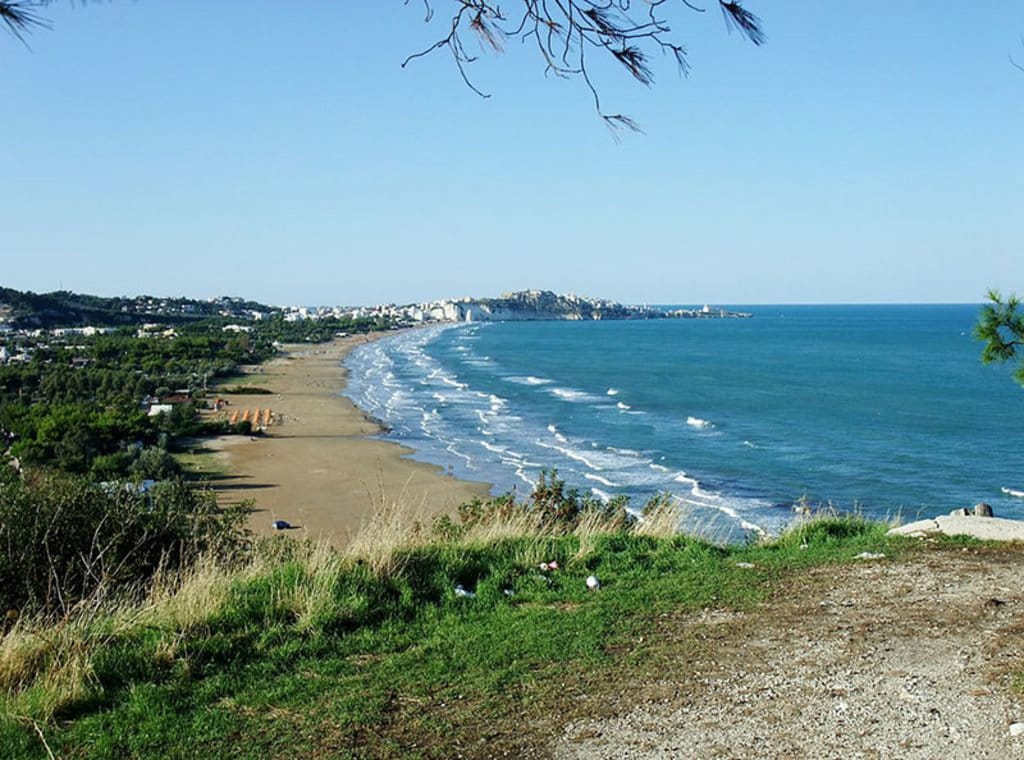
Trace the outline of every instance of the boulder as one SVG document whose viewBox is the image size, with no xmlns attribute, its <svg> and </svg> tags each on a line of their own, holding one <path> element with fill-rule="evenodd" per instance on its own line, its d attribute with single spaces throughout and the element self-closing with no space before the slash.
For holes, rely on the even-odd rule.
<svg viewBox="0 0 1024 760">
<path fill-rule="evenodd" d="M 980 503 L 974 506 L 972 514 L 979 517 L 993 517 L 994 515 L 992 507 L 986 503 Z"/>
<path fill-rule="evenodd" d="M 959 515 L 949 515 L 926 520 L 922 520 L 894 528 L 888 532 L 893 535 L 914 536 L 921 536 L 942 534 L 952 536 L 960 535 L 973 537 L 981 540 L 1004 541 L 1024 541 L 1024 521 L 990 517 L 967 517 Z"/>
</svg>

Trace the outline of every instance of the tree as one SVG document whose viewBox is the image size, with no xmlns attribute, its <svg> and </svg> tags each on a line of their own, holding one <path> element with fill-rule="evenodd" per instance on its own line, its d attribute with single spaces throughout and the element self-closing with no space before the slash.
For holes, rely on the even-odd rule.
<svg viewBox="0 0 1024 760">
<path fill-rule="evenodd" d="M 982 362 L 986 364 L 1017 360 L 1024 345 L 1024 314 L 1019 309 L 1021 301 L 1017 296 L 1011 295 L 1004 300 L 999 291 L 993 290 L 988 293 L 989 303 L 982 308 L 975 330 L 975 336 L 986 343 L 982 353 Z M 1024 360 L 1014 373 L 1014 379 L 1024 387 Z"/>
<path fill-rule="evenodd" d="M 478 40 L 484 49 L 501 52 L 505 40 L 515 39 L 532 44 L 544 64 L 545 73 L 568 79 L 580 79 L 590 91 L 598 115 L 613 132 L 623 129 L 640 131 L 638 126 L 629 116 L 605 111 L 590 73 L 588 54 L 602 56 L 619 64 L 639 83 L 649 86 L 655 81 L 649 58 L 652 52 L 660 52 L 672 58 L 683 76 L 689 71 L 685 47 L 672 36 L 669 18 L 671 8 L 703 14 L 706 10 L 686 0 L 509 0 L 504 8 L 495 0 L 423 0 L 427 23 L 433 19 L 435 4 L 442 2 L 453 9 L 450 23 L 446 23 L 444 35 L 426 48 L 409 56 L 402 64 L 403 68 L 414 60 L 440 50 L 448 50 L 462 79 L 472 91 L 485 98 L 490 97 L 472 82 L 465 68 L 478 59 L 464 45 L 467 35 Z M 37 12 L 54 0 L 0 0 L 0 20 L 20 41 L 31 28 L 48 25 Z M 757 46 L 766 40 L 760 19 L 742 6 L 740 0 L 714 0 L 722 12 L 728 29 L 735 29 Z"/>
</svg>

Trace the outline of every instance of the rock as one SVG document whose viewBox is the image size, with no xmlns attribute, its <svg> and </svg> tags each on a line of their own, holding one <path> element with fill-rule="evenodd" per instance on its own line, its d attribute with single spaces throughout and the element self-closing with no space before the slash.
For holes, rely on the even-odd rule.
<svg viewBox="0 0 1024 760">
<path fill-rule="evenodd" d="M 1009 725 L 1009 736 L 1014 737 L 1024 736 L 1024 722 L 1017 722 Z"/>
<path fill-rule="evenodd" d="M 588 589 L 592 591 L 595 591 L 599 589 L 601 584 L 597 577 L 595 575 L 591 575 L 587 577 L 585 582 Z"/>
<path fill-rule="evenodd" d="M 956 516 L 965 517 L 972 516 L 973 512 L 967 508 L 961 508 L 953 510 L 948 514 L 951 516 Z"/>
<path fill-rule="evenodd" d="M 1005 541 L 1024 541 L 1024 521 L 992 517 L 969 517 L 949 515 L 927 520 L 918 521 L 894 528 L 888 532 L 893 535 L 918 536 L 941 534 L 952 536 L 969 536 L 982 540 Z"/>
<path fill-rule="evenodd" d="M 744 569 L 754 569 L 755 567 L 754 563 L 744 562 L 737 562 L 736 567 Z"/>
<path fill-rule="evenodd" d="M 993 517 L 994 515 L 992 507 L 986 503 L 980 503 L 974 506 L 972 514 L 979 517 Z"/>
<path fill-rule="evenodd" d="M 855 556 L 856 559 L 875 560 L 885 558 L 886 555 L 883 553 L 873 553 L 865 551 Z"/>
</svg>

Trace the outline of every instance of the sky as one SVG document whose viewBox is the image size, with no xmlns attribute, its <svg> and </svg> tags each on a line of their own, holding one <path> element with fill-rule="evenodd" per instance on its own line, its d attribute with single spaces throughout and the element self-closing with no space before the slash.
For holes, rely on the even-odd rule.
<svg viewBox="0 0 1024 760">
<path fill-rule="evenodd" d="M 608 112 L 629 114 L 645 131 L 615 142 L 597 117 L 583 82 L 544 76 L 542 60 L 528 46 L 511 39 L 500 56 L 483 51 L 468 72 L 487 100 L 468 90 L 444 50 L 401 67 L 402 60 L 443 36 L 454 0 L 433 0 L 434 20 L 426 24 L 422 2 L 123 0 L 84 5 L 67 0 L 44 9 L 53 29 L 33 31 L 26 46 L 0 33 L 0 116 L 4 145 L 0 168 L 0 285 L 43 292 L 60 288 L 103 295 L 239 295 L 273 304 L 401 303 L 531 288 L 580 293 L 634 303 L 777 303 L 978 302 L 989 288 L 1024 292 L 1024 75 L 1009 59 L 1024 63 L 1024 4 L 1010 0 L 970 3 L 877 0 L 785 3 L 747 0 L 746 7 L 761 16 L 769 39 L 759 48 L 727 29 L 714 3 L 701 15 L 676 2 L 666 10 L 675 38 L 686 45 L 692 72 L 682 79 L 669 60 L 654 55 L 655 86 L 639 86 L 618 67 L 594 60 L 592 74 Z"/>
</svg>

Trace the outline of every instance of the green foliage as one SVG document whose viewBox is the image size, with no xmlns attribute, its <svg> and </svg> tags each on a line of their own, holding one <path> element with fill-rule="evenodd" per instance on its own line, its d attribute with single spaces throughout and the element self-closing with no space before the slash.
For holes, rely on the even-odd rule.
<svg viewBox="0 0 1024 760">
<path fill-rule="evenodd" d="M 974 331 L 977 339 L 986 342 L 982 352 L 982 363 L 1014 361 L 1018 359 L 1020 350 L 1024 343 L 1024 314 L 1020 310 L 1020 300 L 1016 295 L 1012 295 L 1004 299 L 998 291 L 993 290 L 988 293 L 989 303 L 982 308 Z M 1014 372 L 1015 381 L 1024 386 L 1024 365 L 1020 365 Z"/>
<path fill-rule="evenodd" d="M 133 478 L 141 480 L 164 480 L 174 478 L 180 474 L 181 469 L 174 457 L 164 449 L 157 447 L 147 447 L 141 451 L 127 469 Z"/>
<path fill-rule="evenodd" d="M 273 391 L 261 387 L 237 385 L 223 388 L 222 392 L 227 394 L 248 395 L 271 395 Z"/>
<path fill-rule="evenodd" d="M 154 434 L 144 414 L 132 408 L 103 408 L 88 404 L 63 404 L 51 406 L 36 404 L 0 403 L 0 432 L 12 441 L 11 452 L 27 463 L 52 464 L 69 472 L 83 474 L 90 471 L 98 457 L 106 457 L 99 466 L 100 471 L 109 473 L 114 462 L 128 463 L 123 456 L 108 458 L 117 454 L 130 441 L 153 439 Z"/>
<path fill-rule="evenodd" d="M 589 495 L 581 494 L 577 488 L 567 488 L 566 482 L 558 476 L 556 469 L 541 471 L 532 493 L 524 503 L 517 503 L 512 494 L 486 499 L 477 498 L 458 506 L 458 524 L 445 514 L 436 518 L 432 527 L 435 534 L 442 538 L 453 539 L 463 535 L 471 528 L 481 523 L 496 518 L 507 518 L 517 511 L 525 510 L 539 516 L 541 527 L 557 532 L 568 533 L 578 527 L 583 520 L 589 518 L 596 519 L 606 526 L 624 529 L 634 524 L 635 519 L 628 511 L 629 497 L 620 496 L 604 502 Z M 652 507 L 661 500 L 656 499 L 647 507 Z"/>
<path fill-rule="evenodd" d="M 51 471 L 28 471 L 23 479 L 14 478 L 0 488 L 0 610 L 33 610 L 44 614 L 68 612 L 76 603 L 96 594 L 118 594 L 147 582 L 158 569 L 183 567 L 205 551 L 228 556 L 242 539 L 241 526 L 244 515 L 238 511 L 220 511 L 212 493 L 197 491 L 177 480 L 159 484 L 146 494 L 132 481 L 99 485 L 89 480 Z"/>
<path fill-rule="evenodd" d="M 252 424 L 250 420 L 240 420 L 231 426 L 231 432 L 237 435 L 250 435 L 252 432 Z"/>
</svg>

